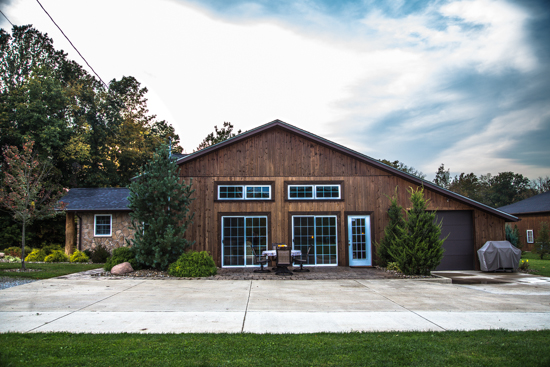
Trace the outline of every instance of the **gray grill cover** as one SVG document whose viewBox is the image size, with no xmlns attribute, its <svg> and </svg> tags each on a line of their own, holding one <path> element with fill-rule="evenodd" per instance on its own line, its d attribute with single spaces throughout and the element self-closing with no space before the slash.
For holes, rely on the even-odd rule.
<svg viewBox="0 0 550 367">
<path fill-rule="evenodd" d="M 487 241 L 482 248 L 477 251 L 480 263 L 480 267 L 482 271 L 493 271 L 504 268 L 512 268 L 517 270 L 521 256 L 521 250 L 520 250 L 507 241 Z"/>
</svg>

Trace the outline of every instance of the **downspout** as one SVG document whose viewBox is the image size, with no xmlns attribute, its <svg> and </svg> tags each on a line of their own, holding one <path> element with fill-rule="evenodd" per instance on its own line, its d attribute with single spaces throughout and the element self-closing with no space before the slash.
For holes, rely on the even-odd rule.
<svg viewBox="0 0 550 367">
<path fill-rule="evenodd" d="M 82 218 L 83 217 L 79 216 L 78 212 L 75 212 L 76 217 L 77 215 L 79 225 L 78 242 L 78 250 L 81 251 L 82 251 L 81 241 L 82 233 Z"/>
</svg>

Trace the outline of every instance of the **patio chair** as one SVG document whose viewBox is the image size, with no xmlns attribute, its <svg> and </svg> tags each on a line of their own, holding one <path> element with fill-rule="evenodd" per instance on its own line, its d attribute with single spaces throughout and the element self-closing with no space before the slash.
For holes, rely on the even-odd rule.
<svg viewBox="0 0 550 367">
<path fill-rule="evenodd" d="M 251 246 L 252 251 L 253 255 L 253 263 L 255 263 L 260 264 L 261 268 L 253 271 L 253 272 L 258 273 L 267 273 L 272 272 L 269 270 L 264 268 L 268 261 L 267 257 L 266 257 L 262 259 L 262 256 L 257 254 L 254 248 L 254 246 Z"/>
<path fill-rule="evenodd" d="M 277 266 L 276 275 L 290 275 L 294 274 L 287 268 L 292 265 L 291 247 L 277 247 L 277 255 L 276 262 Z"/>
<path fill-rule="evenodd" d="M 294 272 L 310 272 L 310 270 L 308 269 L 304 269 L 303 266 L 306 262 L 307 263 L 309 255 L 313 247 L 313 245 L 309 245 L 306 253 L 305 256 L 302 254 L 301 258 L 294 258 L 292 262 L 297 263 L 301 266 L 300 267 L 299 269 L 293 269 Z"/>
</svg>

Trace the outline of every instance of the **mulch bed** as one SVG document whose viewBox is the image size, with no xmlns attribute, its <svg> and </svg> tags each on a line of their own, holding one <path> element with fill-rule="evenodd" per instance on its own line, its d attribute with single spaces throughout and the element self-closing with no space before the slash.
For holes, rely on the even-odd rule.
<svg viewBox="0 0 550 367">
<path fill-rule="evenodd" d="M 218 280 L 319 280 L 342 279 L 407 279 L 438 278 L 434 276 L 408 276 L 394 271 L 390 271 L 380 267 L 364 268 L 334 267 L 307 267 L 311 272 L 295 272 L 290 276 L 278 276 L 274 272 L 266 273 L 254 273 L 255 268 L 224 268 L 218 269 L 217 275 L 203 278 L 180 278 L 170 276 L 167 272 L 154 270 L 139 270 L 123 275 L 113 275 L 109 272 L 104 271 L 91 276 L 95 277 L 118 278 L 137 278 L 160 279 Z"/>
</svg>

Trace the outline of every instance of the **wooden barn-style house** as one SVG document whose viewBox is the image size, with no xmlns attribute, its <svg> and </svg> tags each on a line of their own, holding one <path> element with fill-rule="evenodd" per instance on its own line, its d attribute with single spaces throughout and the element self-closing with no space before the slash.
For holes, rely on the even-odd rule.
<svg viewBox="0 0 550 367">
<path fill-rule="evenodd" d="M 515 223 L 508 223 L 513 227 L 517 224 L 520 236 L 519 240 L 522 244 L 522 250 L 527 251 L 533 251 L 534 247 L 543 224 L 545 221 L 550 227 L 550 192 L 546 192 L 497 209 L 513 215 L 519 218 L 521 222 Z"/>
<path fill-rule="evenodd" d="M 430 199 L 429 210 L 437 210 L 437 217 L 443 220 L 443 236 L 447 236 L 444 258 L 437 270 L 463 270 L 480 268 L 476 252 L 487 240 L 505 240 L 504 225 L 506 221 L 517 221 L 516 217 L 466 198 L 426 181 L 393 168 L 367 156 L 281 121 L 275 120 L 220 143 L 177 159 L 180 178 L 188 182 L 193 177 L 194 199 L 191 209 L 195 214 L 193 222 L 186 233 L 187 239 L 195 241 L 194 249 L 210 251 L 218 267 L 243 267 L 254 266 L 250 245 L 257 250 L 269 249 L 272 243 L 285 243 L 305 253 L 309 245 L 314 245 L 308 260 L 309 266 L 375 266 L 374 242 L 380 240 L 388 223 L 389 197 L 397 190 L 400 204 L 405 208 L 410 207 L 408 188 L 424 187 L 425 196 Z M 69 246 L 74 246 L 74 238 L 80 238 L 77 245 L 82 249 L 93 247 L 99 237 L 103 242 L 109 233 L 108 222 L 114 211 L 95 209 L 93 199 L 88 198 L 86 209 L 77 200 L 71 200 L 72 190 L 63 201 L 69 202 L 67 209 L 67 227 L 75 226 L 69 216 L 89 214 L 82 227 L 92 232 L 84 244 L 82 234 L 67 239 Z M 113 248 L 124 244 L 113 239 Z M 73 228 L 66 233 L 75 233 L 79 231 Z M 97 224 L 98 215 L 103 222 Z M 93 226 L 91 212 L 95 218 Z M 96 235 L 98 228 L 102 234 Z"/>
</svg>

